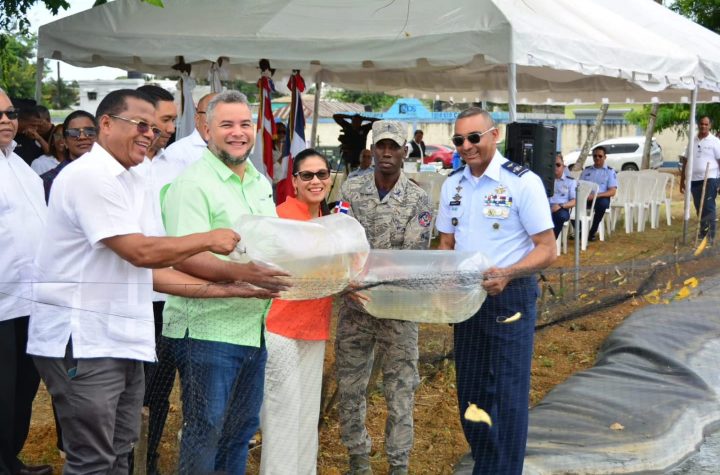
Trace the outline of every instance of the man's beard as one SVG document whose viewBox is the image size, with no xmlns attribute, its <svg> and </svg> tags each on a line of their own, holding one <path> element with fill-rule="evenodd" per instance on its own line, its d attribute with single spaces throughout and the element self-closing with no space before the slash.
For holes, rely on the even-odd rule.
<svg viewBox="0 0 720 475">
<path fill-rule="evenodd" d="M 240 157 L 235 157 L 229 154 L 227 151 L 219 149 L 218 147 L 210 147 L 212 152 L 225 164 L 228 166 L 235 166 L 243 164 L 246 161 L 250 154 L 250 150 L 246 153 Z"/>
</svg>

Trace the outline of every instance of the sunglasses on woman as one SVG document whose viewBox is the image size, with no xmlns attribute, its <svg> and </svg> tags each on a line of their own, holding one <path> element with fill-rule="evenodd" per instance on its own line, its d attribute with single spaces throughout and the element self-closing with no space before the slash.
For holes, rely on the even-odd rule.
<svg viewBox="0 0 720 475">
<path fill-rule="evenodd" d="M 88 138 L 93 138 L 97 136 L 97 129 L 94 127 L 85 127 L 81 128 L 69 128 L 64 131 L 64 137 L 78 139 L 83 135 Z"/>
<path fill-rule="evenodd" d="M 310 181 L 316 176 L 320 180 L 324 180 L 329 178 L 330 174 L 329 170 L 320 170 L 316 172 L 306 171 L 301 171 L 294 174 L 294 176 L 299 177 L 303 181 Z"/>
<path fill-rule="evenodd" d="M 495 127 L 491 127 L 491 128 L 483 132 L 474 132 L 469 134 L 465 136 L 461 135 L 454 135 L 451 139 L 453 144 L 457 147 L 459 147 L 463 145 L 466 139 L 472 144 L 478 144 L 483 136 L 489 132 L 495 130 Z"/>
</svg>

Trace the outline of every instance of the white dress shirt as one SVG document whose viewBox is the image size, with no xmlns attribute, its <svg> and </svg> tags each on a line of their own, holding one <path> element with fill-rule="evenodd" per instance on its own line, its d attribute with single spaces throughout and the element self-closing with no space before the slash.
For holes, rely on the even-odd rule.
<svg viewBox="0 0 720 475">
<path fill-rule="evenodd" d="M 40 244 L 46 216 L 46 209 L 42 181 L 20 157 L 14 153 L 15 141 L 0 151 L 0 321 L 29 315 L 31 308 L 32 263 Z"/>
<path fill-rule="evenodd" d="M 160 151 L 153 159 L 146 157 L 142 163 L 134 167 L 134 171 L 143 177 L 145 185 L 144 189 L 146 205 L 152 216 L 150 227 L 145 234 L 149 236 L 165 236 L 166 234 L 163 222 L 160 201 L 160 196 L 162 189 L 173 181 L 182 173 L 189 164 L 197 160 L 200 155 L 194 160 L 192 154 L 185 154 L 189 151 L 195 152 L 199 150 L 201 155 L 206 146 L 205 142 L 200 138 L 203 144 L 202 149 L 190 140 L 183 143 L 184 139 L 177 142 L 181 144 L 182 149 L 175 150 L 175 153 L 169 153 L 169 147 Z M 158 292 L 153 292 L 153 302 L 166 301 L 166 294 Z M 187 139 L 193 138 L 191 134 Z"/>
<path fill-rule="evenodd" d="M 192 134 L 177 141 L 170 145 L 163 151 L 169 164 L 176 166 L 180 170 L 174 175 L 177 176 L 189 165 L 199 160 L 207 145 L 196 128 Z"/>
<path fill-rule="evenodd" d="M 50 199 L 45 236 L 35 264 L 35 280 L 27 350 L 30 354 L 49 357 L 63 357 L 68 340 L 72 335 L 74 357 L 79 358 L 113 357 L 150 361 L 155 361 L 154 325 L 152 303 L 152 270 L 134 266 L 107 247 L 101 240 L 115 236 L 148 232 L 152 225 L 151 215 L 144 205 L 144 185 L 142 177 L 132 169 L 127 170 L 97 142 L 90 151 L 67 166 L 55 181 Z"/>
<path fill-rule="evenodd" d="M 59 162 L 54 156 L 48 155 L 43 155 L 33 160 L 30 166 L 39 176 L 46 172 L 58 166 Z"/>
</svg>

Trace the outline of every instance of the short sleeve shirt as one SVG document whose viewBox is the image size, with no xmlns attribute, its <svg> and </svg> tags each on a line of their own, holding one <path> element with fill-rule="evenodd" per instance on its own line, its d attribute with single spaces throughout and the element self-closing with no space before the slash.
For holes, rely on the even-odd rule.
<svg viewBox="0 0 720 475">
<path fill-rule="evenodd" d="M 328 340 L 333 297 L 320 298 L 322 299 L 304 300 L 288 300 L 274 299 L 267 318 L 266 326 L 268 331 L 290 338 L 306 340 Z M 286 201 L 277 207 L 278 217 L 303 221 L 312 220 L 307 205 L 293 197 L 288 197 Z"/>
<path fill-rule="evenodd" d="M 599 168 L 592 166 L 587 167 L 581 172 L 580 180 L 589 181 L 598 184 L 598 193 L 602 193 L 618 186 L 616 171 L 604 164 L 603 167 Z"/>
<path fill-rule="evenodd" d="M 245 215 L 277 216 L 270 182 L 247 160 L 243 180 L 206 148 L 201 159 L 187 168 L 166 190 L 161 198 L 163 217 L 167 236 L 180 236 L 222 228 L 231 228 Z M 189 338 L 248 346 L 260 347 L 262 326 L 271 300 L 248 298 L 229 298 L 209 299 L 168 296 L 163 314 L 165 326 L 162 335 L 172 338 L 182 338 L 188 333 Z M 227 259 L 224 255 L 218 258 Z"/>
<path fill-rule="evenodd" d="M 46 206 L 43 198 L 42 181 L 18 155 L 13 152 L 14 142 L 0 152 L 0 276 L 0 321 L 29 315 L 31 310 L 31 296 L 32 264 L 41 243 L 41 239 L 46 217 Z"/>
<path fill-rule="evenodd" d="M 79 358 L 113 357 L 150 361 L 155 360 L 154 323 L 152 305 L 152 270 L 134 266 L 119 256 L 102 242 L 105 238 L 145 232 L 149 226 L 149 219 L 144 206 L 142 177 L 131 168 L 127 170 L 97 142 L 90 151 L 67 166 L 55 180 L 48 208 L 47 226 L 44 232 L 43 243 L 36 260 L 35 279 L 28 343 L 28 353 L 48 357 L 63 357 L 68 340 L 72 336 L 74 357 Z"/>
<path fill-rule="evenodd" d="M 554 192 L 553 196 L 549 198 L 549 204 L 563 204 L 576 199 L 576 188 L 577 184 L 575 180 L 570 177 L 564 175 L 563 177 L 554 179 Z"/>
<path fill-rule="evenodd" d="M 449 176 L 442 187 L 439 212 L 436 224 L 438 231 L 449 234 L 454 234 L 456 251 L 480 251 L 494 261 L 495 266 L 506 267 L 512 265 L 524 258 L 534 247 L 531 236 L 552 228 L 552 221 L 543 184 L 538 176 L 523 167 L 513 164 L 496 152 L 484 174 L 476 181 L 466 165 Z"/>
<path fill-rule="evenodd" d="M 706 166 L 708 170 L 708 178 L 717 178 L 719 173 L 718 159 L 720 161 L 720 139 L 710 133 L 709 135 L 701 139 L 695 137 L 695 155 L 693 159 L 692 176 L 691 180 L 696 181 L 703 180 L 705 175 Z"/>
</svg>

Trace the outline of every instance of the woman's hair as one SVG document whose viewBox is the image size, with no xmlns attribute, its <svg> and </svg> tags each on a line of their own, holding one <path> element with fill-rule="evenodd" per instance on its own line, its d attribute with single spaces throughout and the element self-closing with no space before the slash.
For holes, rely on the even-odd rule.
<svg viewBox="0 0 720 475">
<path fill-rule="evenodd" d="M 63 131 L 67 130 L 71 121 L 79 117 L 85 117 L 91 120 L 97 129 L 97 121 L 94 115 L 86 111 L 82 110 L 76 110 L 69 114 L 65 119 L 62 125 L 63 127 Z"/>
<path fill-rule="evenodd" d="M 58 125 L 54 125 L 51 130 L 49 148 L 48 155 L 57 158 L 56 136 L 59 132 L 62 138 L 62 132 L 64 129 L 62 124 Z M 65 151 L 63 160 L 67 158 L 67 152 Z"/>
<path fill-rule="evenodd" d="M 293 159 L 293 168 L 292 172 L 294 177 L 299 171 L 300 165 L 305 159 L 312 157 L 316 157 L 321 158 L 324 162 L 326 166 L 329 171 L 331 170 L 329 161 L 327 157 L 323 154 L 312 148 L 308 148 L 298 153 Z M 323 199 L 320 205 L 321 216 L 324 216 L 330 214 L 330 211 L 325 198 Z"/>
</svg>

